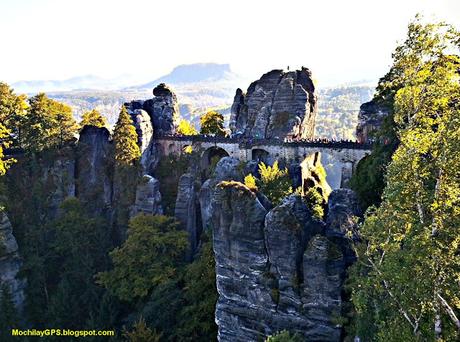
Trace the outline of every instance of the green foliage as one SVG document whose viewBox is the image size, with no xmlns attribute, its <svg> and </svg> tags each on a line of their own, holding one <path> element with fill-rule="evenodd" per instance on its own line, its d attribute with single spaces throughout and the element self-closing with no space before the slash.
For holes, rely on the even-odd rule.
<svg viewBox="0 0 460 342">
<path fill-rule="evenodd" d="M 365 209 L 372 205 L 379 205 L 385 184 L 385 175 L 387 166 L 390 162 L 397 145 L 396 141 L 386 145 L 378 143 L 374 146 L 371 154 L 365 157 L 359 162 L 355 171 L 350 181 L 350 187 L 357 193 L 361 206 Z"/>
<path fill-rule="evenodd" d="M 324 209 L 323 207 L 324 199 L 316 187 L 313 187 L 309 189 L 305 195 L 305 199 L 309 208 L 312 212 L 313 217 L 318 218 L 316 219 L 322 220 L 324 216 Z"/>
<path fill-rule="evenodd" d="M 184 275 L 184 305 L 179 315 L 179 323 L 177 329 L 178 340 L 183 341 L 203 341 L 203 342 L 215 340 L 217 335 L 217 327 L 214 321 L 215 309 L 217 298 L 217 293 L 215 275 L 215 264 L 214 255 L 211 242 L 204 242 L 200 253 L 195 261 L 186 267 Z"/>
<path fill-rule="evenodd" d="M 198 135 L 198 132 L 191 122 L 185 119 L 181 119 L 178 126 L 177 133 L 183 135 L 189 136 L 194 135 Z"/>
<path fill-rule="evenodd" d="M 85 214 L 82 204 L 75 198 L 69 198 L 62 203 L 61 214 L 51 225 L 55 238 L 51 245 L 51 251 L 47 268 L 51 274 L 59 274 L 58 280 L 55 287 L 52 279 L 49 285 L 50 302 L 48 308 L 48 322 L 52 322 L 58 326 L 78 328 L 88 318 L 88 312 L 95 312 L 103 289 L 96 285 L 93 278 L 96 273 L 107 268 L 108 264 L 107 252 L 110 248 L 109 237 L 105 222 L 100 219 L 90 218 Z"/>
<path fill-rule="evenodd" d="M 278 165 L 278 161 L 274 162 L 273 166 L 267 166 L 262 161 L 259 165 L 260 180 L 257 183 L 258 188 L 262 193 L 266 195 L 273 205 L 278 205 L 282 200 L 284 198 L 293 192 L 291 179 L 288 174 L 288 169 L 280 170 Z"/>
<path fill-rule="evenodd" d="M 216 111 L 211 110 L 207 112 L 207 113 L 200 117 L 200 122 L 201 128 L 200 133 L 207 135 L 226 136 L 226 133 L 224 129 L 224 116 Z"/>
<path fill-rule="evenodd" d="M 460 174 L 460 108 L 458 100 L 460 93 L 458 68 L 460 64 L 458 41 L 460 34 L 451 27 L 444 24 L 424 24 L 417 18 L 409 27 L 408 37 L 405 43 L 395 50 L 395 76 L 398 82 L 398 91 L 390 87 L 382 87 L 381 91 L 386 97 L 394 99 L 394 118 L 400 143 L 388 167 L 386 177 L 387 182 L 380 207 L 369 210 L 360 231 L 365 242 L 357 246 L 359 262 L 354 266 L 351 274 L 352 298 L 357 314 L 357 333 L 379 341 L 458 340 L 460 300 L 458 293 L 458 280 L 460 276 L 460 260 L 458 256 L 458 228 L 460 224 Z M 439 322 L 441 329 L 436 332 L 434 324 Z"/>
<path fill-rule="evenodd" d="M 17 312 L 13 302 L 9 286 L 5 283 L 1 288 L 0 295 L 0 340 L 8 342 L 18 338 L 11 336 L 11 328 L 18 328 L 19 321 Z"/>
<path fill-rule="evenodd" d="M 30 151 L 34 152 L 38 152 L 46 149 L 62 147 L 65 143 L 74 139 L 77 132 L 78 126 L 73 118 L 71 108 L 66 105 L 48 98 L 43 92 L 29 99 L 29 106 L 26 115 L 22 118 L 21 127 L 22 132 L 21 145 Z"/>
<path fill-rule="evenodd" d="M 122 335 L 126 338 L 128 342 L 160 342 L 161 340 L 162 334 L 152 330 L 146 325 L 145 321 L 142 317 L 139 321 L 134 324 L 134 329 L 130 332 L 126 332 Z"/>
<path fill-rule="evenodd" d="M 283 330 L 273 335 L 268 337 L 265 342 L 301 342 L 305 340 L 302 337 L 297 334 L 292 334 L 289 332 L 285 330 Z"/>
<path fill-rule="evenodd" d="M 256 179 L 252 174 L 248 174 L 244 179 L 244 183 L 247 187 L 253 191 L 257 191 Z"/>
<path fill-rule="evenodd" d="M 12 142 L 14 146 L 21 146 L 22 138 L 22 130 L 24 117 L 26 116 L 27 110 L 26 95 L 16 95 L 13 90 L 5 83 L 0 82 L 0 123 L 11 135 L 11 140 L 6 140 L 8 144 Z M 4 141 L 7 137 L 2 135 L 1 139 Z"/>
<path fill-rule="evenodd" d="M 183 154 L 179 156 L 171 155 L 165 156 L 161 158 L 157 167 L 155 170 L 155 177 L 160 181 L 160 191 L 162 195 L 162 204 L 164 212 L 167 215 L 174 216 L 179 178 L 186 172 L 187 172 L 188 166 L 192 164 L 196 157 L 196 153 L 193 150 L 192 153 Z"/>
<path fill-rule="evenodd" d="M 113 138 L 115 145 L 115 160 L 117 164 L 122 165 L 131 165 L 140 158 L 141 154 L 140 149 L 138 145 L 138 136 L 132 122 L 132 120 L 125 107 L 123 105 L 117 122 L 114 129 Z"/>
<path fill-rule="evenodd" d="M 107 120 L 101 114 L 98 110 L 94 109 L 90 110 L 83 113 L 82 118 L 80 124 L 81 129 L 85 126 L 106 127 L 107 127 Z"/>
<path fill-rule="evenodd" d="M 172 218 L 164 216 L 138 215 L 129 222 L 128 237 L 121 247 L 116 248 L 110 253 L 114 266 L 112 270 L 98 274 L 99 282 L 111 291 L 122 300 L 131 301 L 144 298 L 157 286 L 163 283 L 175 275 L 178 266 L 182 263 L 184 254 L 188 246 L 187 233 L 178 229 L 178 223 Z"/>
</svg>

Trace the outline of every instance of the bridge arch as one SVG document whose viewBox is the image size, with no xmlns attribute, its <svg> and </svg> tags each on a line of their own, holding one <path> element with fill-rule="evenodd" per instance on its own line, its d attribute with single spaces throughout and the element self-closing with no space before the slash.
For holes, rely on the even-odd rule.
<svg viewBox="0 0 460 342">
<path fill-rule="evenodd" d="M 266 164 L 267 164 L 269 157 L 269 152 L 264 149 L 258 148 L 253 148 L 251 152 L 251 159 L 256 161 L 259 162 L 263 162 Z"/>
<path fill-rule="evenodd" d="M 204 151 L 201 157 L 201 165 L 200 165 L 202 170 L 208 170 L 217 164 L 218 161 L 224 157 L 228 157 L 229 153 L 224 149 L 220 147 L 216 146 L 212 146 Z"/>
</svg>

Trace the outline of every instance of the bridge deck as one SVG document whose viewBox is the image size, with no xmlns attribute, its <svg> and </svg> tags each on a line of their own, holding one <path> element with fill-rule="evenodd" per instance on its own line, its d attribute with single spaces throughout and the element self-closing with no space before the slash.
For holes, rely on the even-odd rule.
<svg viewBox="0 0 460 342">
<path fill-rule="evenodd" d="M 286 142 L 275 139 L 250 139 L 234 138 L 220 137 L 216 136 L 214 137 L 199 135 L 184 136 L 178 135 L 162 135 L 154 137 L 157 140 L 184 141 L 193 143 L 198 142 L 218 143 L 237 144 L 245 148 L 248 148 L 252 146 L 269 145 L 283 146 L 288 148 L 291 147 L 309 147 L 322 148 L 345 149 L 368 150 L 372 150 L 372 145 L 367 143 L 362 143 L 350 141 L 326 141 L 322 140 L 304 141 L 292 141 Z"/>
</svg>

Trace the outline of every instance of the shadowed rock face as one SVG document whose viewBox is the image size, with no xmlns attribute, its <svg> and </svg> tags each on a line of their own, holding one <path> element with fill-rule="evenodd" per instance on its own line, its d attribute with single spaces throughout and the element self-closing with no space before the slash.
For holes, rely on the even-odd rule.
<svg viewBox="0 0 460 342">
<path fill-rule="evenodd" d="M 335 190 L 330 197 L 330 209 L 334 216 L 327 224 L 312 218 L 311 213 L 298 195 L 292 195 L 283 200 L 281 204 L 268 211 L 260 202 L 256 195 L 241 183 L 236 182 L 218 183 L 211 197 L 213 238 L 216 263 L 216 274 L 219 297 L 216 309 L 216 319 L 219 329 L 218 337 L 220 341 L 259 341 L 280 330 L 288 330 L 299 334 L 309 341 L 339 341 L 341 337 L 341 327 L 336 325 L 335 321 L 342 313 L 342 299 L 341 294 L 346 265 L 344 253 L 347 249 L 345 240 L 327 236 L 327 231 L 344 230 L 350 229 L 348 219 L 357 211 L 354 205 L 354 194 L 349 190 Z M 343 218 L 347 227 L 342 227 L 341 222 Z M 344 209 L 346 205 L 351 205 L 350 210 Z"/>
<path fill-rule="evenodd" d="M 245 95 L 241 89 L 237 89 L 231 110 L 230 127 L 232 134 L 258 138 L 277 138 L 294 137 L 309 138 L 313 137 L 317 107 L 317 99 L 310 71 L 306 67 L 300 70 L 288 72 L 280 70 L 273 70 L 265 74 L 261 78 L 250 85 Z"/>
<path fill-rule="evenodd" d="M 111 175 L 113 171 L 112 168 L 113 148 L 112 144 L 109 140 L 110 134 L 106 128 L 100 128 L 92 126 L 85 126 L 81 132 L 77 147 L 77 196 L 83 203 L 90 204 L 88 208 L 93 211 L 93 214 L 101 214 L 107 209 L 111 207 L 112 199 L 113 185 Z"/>
<path fill-rule="evenodd" d="M 191 260 L 197 249 L 201 231 L 201 224 L 196 220 L 200 217 L 199 212 L 198 191 L 200 188 L 200 183 L 197 179 L 197 176 L 191 173 L 186 173 L 179 178 L 178 191 L 175 208 L 175 216 L 180 223 L 183 229 L 188 232 L 189 242 L 189 249 L 187 257 Z"/>
<path fill-rule="evenodd" d="M 376 102 L 377 101 L 372 100 L 372 101 L 365 103 L 361 105 L 358 117 L 358 124 L 356 130 L 356 134 L 358 142 L 367 142 L 371 139 L 370 134 L 375 131 L 379 129 L 382 125 L 385 117 L 389 115 L 389 108 Z"/>
<path fill-rule="evenodd" d="M 332 192 L 329 198 L 328 208 L 326 235 L 330 240 L 335 242 L 340 248 L 347 266 L 351 265 L 356 260 L 356 256 L 351 247 L 350 240 L 350 236 L 355 242 L 358 238 L 356 218 L 363 215 L 356 193 L 350 189 L 340 189 Z"/>
<path fill-rule="evenodd" d="M 3 285 L 8 286 L 12 296 L 12 299 L 17 309 L 21 310 L 23 306 L 24 298 L 25 281 L 17 278 L 17 276 L 22 264 L 18 251 L 18 246 L 15 238 L 12 233 L 12 226 L 6 214 L 0 212 L 0 290 Z"/>
<path fill-rule="evenodd" d="M 159 215 L 163 214 L 163 210 L 161 204 L 161 195 L 159 189 L 159 181 L 156 179 L 148 175 L 144 175 L 140 183 L 136 189 L 136 196 L 135 203 L 131 210 L 131 217 L 132 217 L 140 213 L 151 215 Z"/>
</svg>

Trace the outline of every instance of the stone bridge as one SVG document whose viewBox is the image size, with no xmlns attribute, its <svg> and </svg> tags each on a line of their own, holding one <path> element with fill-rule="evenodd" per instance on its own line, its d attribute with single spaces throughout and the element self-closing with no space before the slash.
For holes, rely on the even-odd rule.
<svg viewBox="0 0 460 342">
<path fill-rule="evenodd" d="M 161 150 L 161 154 L 166 155 L 174 154 L 178 155 L 184 152 L 189 145 L 195 151 L 201 151 L 201 167 L 205 170 L 211 163 L 213 158 L 228 156 L 234 157 L 245 162 L 256 160 L 271 163 L 278 160 L 285 165 L 292 163 L 300 163 L 315 154 L 321 161 L 327 173 L 327 180 L 332 189 L 336 189 L 346 186 L 359 161 L 371 152 L 371 145 L 346 141 L 342 142 L 326 141 L 301 141 L 283 142 L 278 140 L 258 139 L 245 140 L 237 138 L 210 137 L 197 135 L 198 136 L 162 136 L 154 138 L 156 147 Z"/>
</svg>

